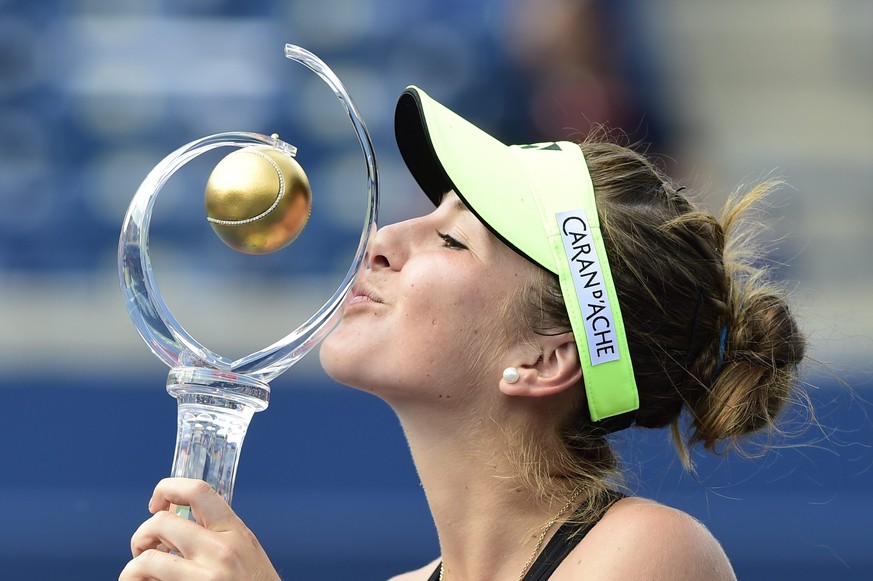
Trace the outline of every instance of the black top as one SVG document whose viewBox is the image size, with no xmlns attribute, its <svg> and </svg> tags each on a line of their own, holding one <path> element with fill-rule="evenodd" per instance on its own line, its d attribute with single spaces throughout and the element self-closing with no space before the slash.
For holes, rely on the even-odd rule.
<svg viewBox="0 0 873 581">
<path fill-rule="evenodd" d="M 559 528 L 539 555 L 524 577 L 522 581 L 546 581 L 567 556 L 599 521 L 599 517 L 580 530 L 577 523 L 566 522 Z M 440 563 L 427 581 L 438 581 L 442 564 Z M 624 495 L 613 493 L 614 500 L 620 499 Z M 601 516 L 607 511 L 602 511 Z"/>
</svg>

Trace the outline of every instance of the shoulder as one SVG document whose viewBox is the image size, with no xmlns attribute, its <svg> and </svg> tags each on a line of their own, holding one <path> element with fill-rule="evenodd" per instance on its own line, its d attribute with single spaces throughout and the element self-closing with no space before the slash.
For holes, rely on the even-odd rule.
<svg viewBox="0 0 873 581">
<path fill-rule="evenodd" d="M 706 579 L 714 581 L 732 581 L 736 579 L 727 557 L 720 545 L 704 525 L 686 513 L 655 502 L 639 498 L 625 498 L 615 504 L 566 559 L 555 579 L 566 580 L 581 578 L 594 578 L 600 580 L 641 579 L 683 581 Z"/>
<path fill-rule="evenodd" d="M 427 581 L 430 577 L 440 561 L 440 559 L 438 558 L 418 570 L 408 572 L 391 578 L 389 581 Z"/>
</svg>

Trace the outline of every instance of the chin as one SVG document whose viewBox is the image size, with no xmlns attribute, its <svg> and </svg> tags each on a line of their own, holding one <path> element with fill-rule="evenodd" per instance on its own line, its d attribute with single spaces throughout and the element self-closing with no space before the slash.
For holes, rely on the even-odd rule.
<svg viewBox="0 0 873 581">
<path fill-rule="evenodd" d="M 331 341 L 330 335 L 319 345 L 319 360 L 322 368 L 332 380 L 341 381 L 337 376 L 338 367 L 341 367 L 342 360 L 336 349 L 332 348 Z"/>
<path fill-rule="evenodd" d="M 360 378 L 356 372 L 358 370 L 356 365 L 350 361 L 348 354 L 336 341 L 332 341 L 333 335 L 329 335 L 321 344 L 319 350 L 319 358 L 321 366 L 325 372 L 330 378 L 339 383 L 347 386 L 359 388 Z"/>
</svg>

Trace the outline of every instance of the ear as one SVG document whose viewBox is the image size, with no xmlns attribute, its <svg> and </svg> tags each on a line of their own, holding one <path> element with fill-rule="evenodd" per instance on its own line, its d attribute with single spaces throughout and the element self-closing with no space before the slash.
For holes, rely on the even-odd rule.
<svg viewBox="0 0 873 581">
<path fill-rule="evenodd" d="M 519 372 L 519 380 L 511 384 L 501 378 L 500 389 L 504 395 L 516 397 L 544 397 L 561 393 L 578 384 L 583 379 L 576 342 L 572 331 L 557 335 L 537 336 L 534 349 L 527 349 L 527 354 L 518 354 L 521 360 L 515 366 Z"/>
</svg>

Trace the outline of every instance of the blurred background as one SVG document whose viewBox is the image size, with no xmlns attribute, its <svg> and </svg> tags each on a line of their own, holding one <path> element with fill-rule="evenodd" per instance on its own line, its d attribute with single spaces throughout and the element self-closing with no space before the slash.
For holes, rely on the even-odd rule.
<svg viewBox="0 0 873 581">
<path fill-rule="evenodd" d="M 415 84 L 508 143 L 575 137 L 604 122 L 629 143 L 642 143 L 702 204 L 716 210 L 735 187 L 777 174 L 788 180 L 767 218 L 775 273 L 791 287 L 816 360 L 805 373 L 819 422 L 762 459 L 698 458 L 698 475 L 684 474 L 663 432 L 631 431 L 617 438 L 635 489 L 701 518 L 723 543 L 741 579 L 873 579 L 873 429 L 870 417 L 873 310 L 873 66 L 873 4 L 864 0 L 783 0 L 722 2 L 686 0 L 419 0 L 229 1 L 0 0 L 0 436 L 6 444 L 0 482 L 0 576 L 4 579 L 115 579 L 129 557 L 128 538 L 144 518 L 151 489 L 171 469 L 177 405 L 164 389 L 167 369 L 150 354 L 128 319 L 117 285 L 116 248 L 121 221 L 133 194 L 150 169 L 173 150 L 197 138 L 223 131 L 277 132 L 297 147 L 315 189 L 313 220 L 299 241 L 278 255 L 253 259 L 224 248 L 203 221 L 202 193 L 209 167 L 181 172 L 157 205 L 152 233 L 155 270 L 172 310 L 193 335 L 222 354 L 238 357 L 281 337 L 325 301 L 348 265 L 363 215 L 365 167 L 350 124 L 324 82 L 282 53 L 286 41 L 314 51 L 336 71 L 357 103 L 375 141 L 383 194 L 380 223 L 392 222 L 428 209 L 395 150 L 392 122 L 394 101 L 406 85 Z M 314 353 L 274 382 L 271 406 L 253 419 L 242 456 L 233 505 L 261 540 L 286 579 L 383 579 L 433 559 L 438 549 L 427 509 L 398 424 L 387 405 L 327 380 Z M 789 413 L 789 431 L 800 430 L 804 413 Z"/>
</svg>

